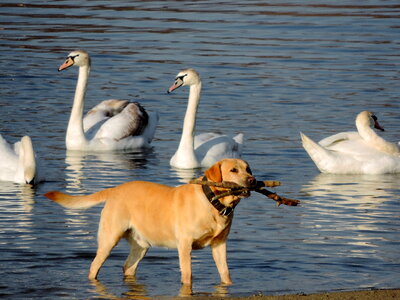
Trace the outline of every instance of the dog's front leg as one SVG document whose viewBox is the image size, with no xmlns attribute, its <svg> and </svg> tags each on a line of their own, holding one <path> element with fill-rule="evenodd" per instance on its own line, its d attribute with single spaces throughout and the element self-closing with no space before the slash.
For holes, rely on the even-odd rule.
<svg viewBox="0 0 400 300">
<path fill-rule="evenodd" d="M 226 242 L 222 242 L 220 243 L 211 245 L 212 250 L 212 254 L 219 273 L 220 274 L 221 282 L 224 284 L 232 284 L 227 263 L 226 248 Z"/>
<path fill-rule="evenodd" d="M 185 239 L 180 241 L 178 247 L 179 261 L 181 273 L 181 282 L 186 285 L 191 285 L 192 281 L 191 260 L 192 241 L 190 240 Z"/>
</svg>

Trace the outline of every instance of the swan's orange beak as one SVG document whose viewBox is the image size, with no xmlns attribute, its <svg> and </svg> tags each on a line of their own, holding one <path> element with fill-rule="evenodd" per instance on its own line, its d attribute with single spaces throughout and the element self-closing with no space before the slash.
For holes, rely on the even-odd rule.
<svg viewBox="0 0 400 300">
<path fill-rule="evenodd" d="M 61 65 L 60 66 L 58 69 L 58 71 L 61 71 L 68 68 L 74 64 L 74 60 L 70 57 L 68 57 L 65 62 Z"/>
<path fill-rule="evenodd" d="M 167 93 L 171 93 L 172 92 L 176 89 L 183 85 L 183 80 L 179 78 L 178 77 L 168 90 Z"/>
<path fill-rule="evenodd" d="M 178 86 L 174 83 L 173 85 L 170 85 L 172 86 L 168 89 L 167 93 L 171 93 L 172 92 L 176 89 L 180 87 Z"/>
</svg>

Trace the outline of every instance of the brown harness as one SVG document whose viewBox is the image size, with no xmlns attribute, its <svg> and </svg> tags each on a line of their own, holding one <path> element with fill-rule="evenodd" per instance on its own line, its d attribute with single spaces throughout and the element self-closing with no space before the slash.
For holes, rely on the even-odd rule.
<svg viewBox="0 0 400 300">
<path fill-rule="evenodd" d="M 226 196 L 225 193 L 216 195 L 211 189 L 209 184 L 202 184 L 202 189 L 205 195 L 209 201 L 219 213 L 222 216 L 228 216 L 232 213 L 238 202 L 235 203 L 231 206 L 226 206 L 219 201 L 219 199 Z M 202 181 L 208 182 L 208 180 L 206 176 L 202 177 Z M 234 195 L 233 191 L 229 191 L 229 195 Z M 239 195 L 243 192 L 237 189 L 239 191 L 238 193 Z"/>
</svg>

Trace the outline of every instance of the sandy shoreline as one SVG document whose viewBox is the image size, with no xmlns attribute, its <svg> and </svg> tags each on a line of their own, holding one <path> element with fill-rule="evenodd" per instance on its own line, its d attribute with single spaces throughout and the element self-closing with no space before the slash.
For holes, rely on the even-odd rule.
<svg viewBox="0 0 400 300">
<path fill-rule="evenodd" d="M 390 289 L 386 290 L 372 290 L 358 291 L 336 292 L 322 293 L 305 295 L 305 294 L 282 295 L 274 296 L 259 295 L 246 297 L 226 297 L 204 296 L 199 296 L 187 297 L 197 300 L 301 300 L 358 300 L 373 300 L 380 299 L 378 300 L 395 299 L 400 299 L 400 289 Z M 186 297 L 180 297 L 178 298 L 172 298 L 175 299 L 183 299 Z"/>
<path fill-rule="evenodd" d="M 323 293 L 306 295 L 302 294 L 287 295 L 277 296 L 257 296 L 238 298 L 236 299 L 272 300 L 299 300 L 297 299 L 306 300 L 318 300 L 322 299 L 337 300 L 373 300 L 380 299 L 384 300 L 389 299 L 400 299 L 400 288 L 395 290 L 380 290 L 358 291 L 339 292 Z"/>
</svg>

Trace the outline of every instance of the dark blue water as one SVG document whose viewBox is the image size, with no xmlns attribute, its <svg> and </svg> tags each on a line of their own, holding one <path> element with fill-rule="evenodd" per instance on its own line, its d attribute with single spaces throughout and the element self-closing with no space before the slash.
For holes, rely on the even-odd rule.
<svg viewBox="0 0 400 300">
<path fill-rule="evenodd" d="M 362 110 L 373 110 L 386 130 L 381 136 L 390 141 L 400 141 L 399 128 L 400 6 L 397 1 L 307 1 L 275 1 L 269 4 L 245 0 L 237 4 L 219 1 L 86 1 L 35 1 L 31 4 L 4 0 L 0 5 L 0 133 L 12 143 L 27 134 L 31 136 L 47 181 L 33 188 L 5 182 L 0 182 L 0 296 L 11 299 L 28 298 L 69 299 L 166 297 L 180 295 L 180 275 L 176 250 L 152 248 L 139 267 L 136 281 L 123 281 L 121 267 L 128 253 L 127 243 L 121 242 L 101 270 L 98 283 L 88 282 L 86 275 L 96 249 L 96 233 L 101 206 L 84 211 L 66 210 L 42 197 L 45 192 L 56 189 L 76 194 L 93 192 L 131 180 L 149 180 L 172 185 L 178 185 L 183 175 L 169 168 L 169 160 L 178 145 L 188 91 L 183 89 L 167 96 L 166 91 L 181 68 L 193 67 L 202 75 L 203 91 L 198 113 L 197 132 L 213 131 L 230 134 L 244 132 L 246 140 L 243 157 L 249 162 L 257 178 L 279 180 L 283 183 L 275 192 L 303 201 L 301 207 L 276 207 L 274 203 L 257 194 L 243 200 L 237 208 L 228 244 L 228 260 L 234 285 L 222 288 L 209 249 L 193 252 L 194 295 L 229 295 L 278 294 L 380 288 L 400 288 L 400 244 L 400 175 L 368 176 L 339 176 L 321 175 L 300 145 L 299 130 L 317 140 L 337 132 L 354 130 L 354 117 Z M 86 101 L 86 111 L 103 99 L 118 98 L 140 101 L 148 110 L 158 110 L 160 119 L 152 149 L 145 152 L 77 155 L 66 153 L 64 140 L 77 76 L 76 68 L 58 74 L 57 69 L 69 52 L 78 48 L 85 49 L 92 55 L 92 69 Z"/>
</svg>

